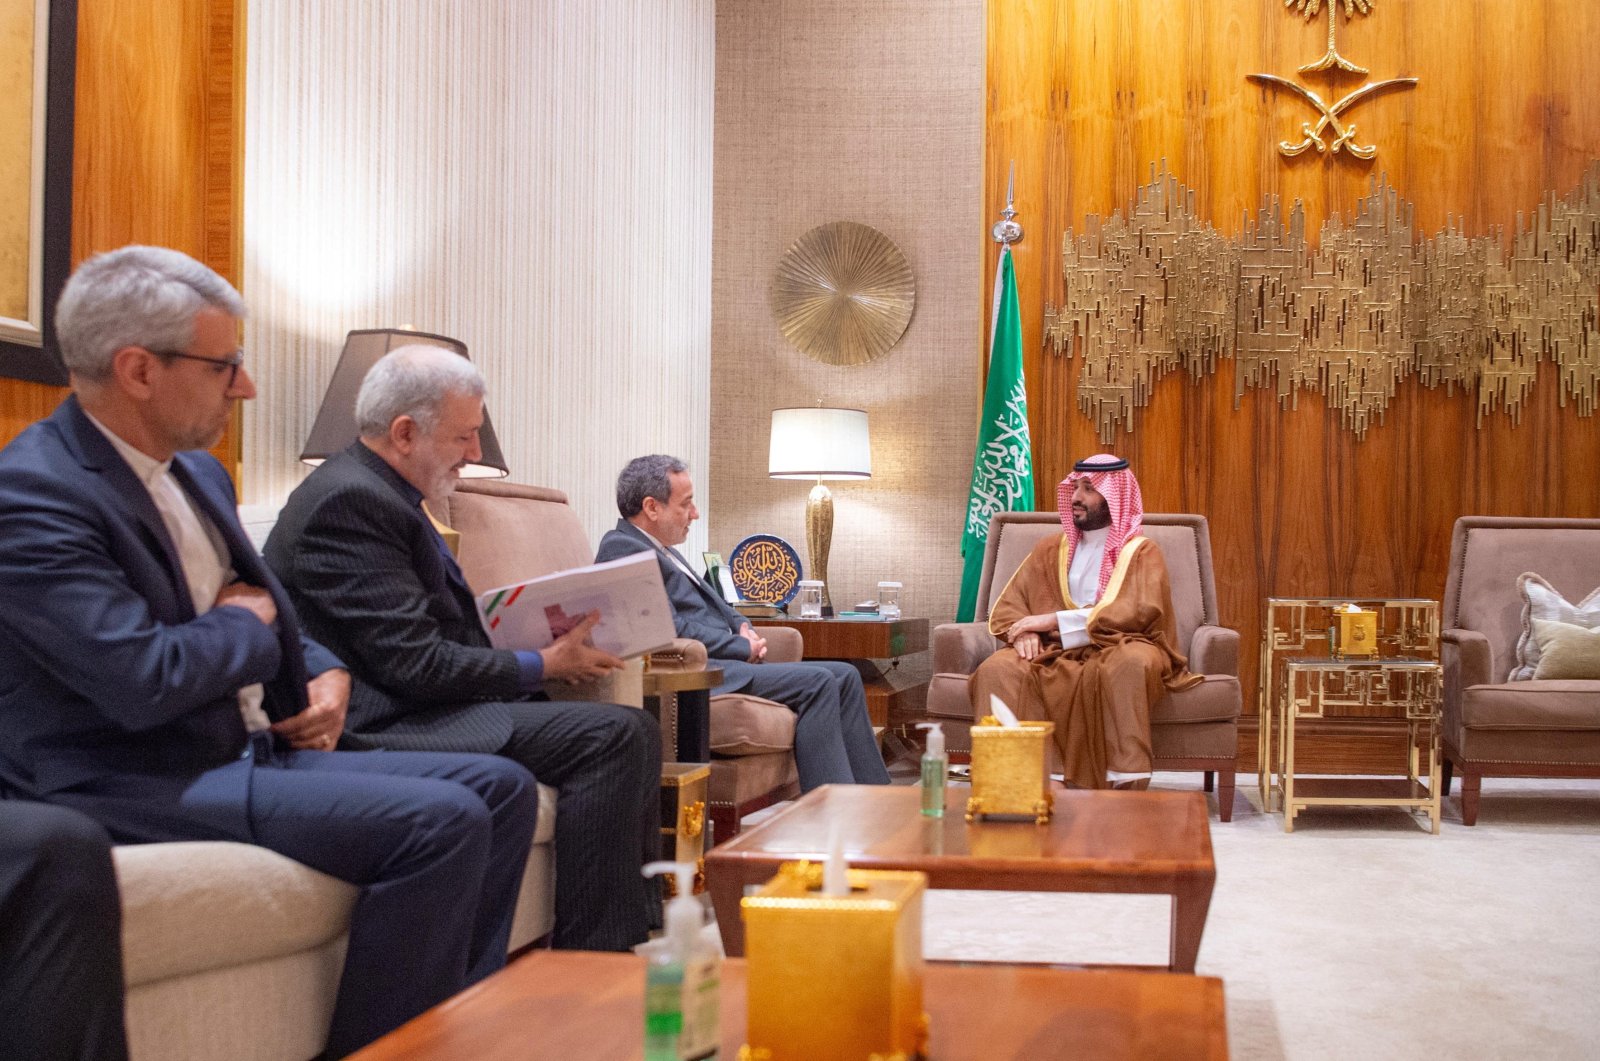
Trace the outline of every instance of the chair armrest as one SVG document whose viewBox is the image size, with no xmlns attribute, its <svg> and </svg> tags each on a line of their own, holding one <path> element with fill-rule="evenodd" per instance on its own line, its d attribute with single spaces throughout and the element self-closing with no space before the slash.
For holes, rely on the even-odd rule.
<svg viewBox="0 0 1600 1061">
<path fill-rule="evenodd" d="M 703 670 L 707 662 L 707 652 L 703 644 L 695 640 L 683 638 L 675 638 L 670 646 L 650 654 L 649 661 L 652 670 L 673 671 Z"/>
<path fill-rule="evenodd" d="M 1202 625 L 1194 631 L 1188 661 L 1190 672 L 1198 674 L 1218 674 L 1238 676 L 1240 635 L 1237 630 L 1211 625 Z"/>
<path fill-rule="evenodd" d="M 1491 652 L 1487 636 L 1480 632 L 1466 629 L 1452 629 L 1442 632 L 1440 646 L 1444 685 L 1444 698 L 1447 704 L 1459 704 L 1462 691 L 1470 686 L 1489 684 L 1494 680 L 1491 674 Z"/>
<path fill-rule="evenodd" d="M 936 626 L 933 632 L 933 668 L 936 673 L 971 674 L 986 659 L 1004 645 L 990 633 L 986 623 L 947 623 Z"/>
<path fill-rule="evenodd" d="M 762 627 L 757 632 L 767 640 L 767 653 L 764 661 L 772 663 L 787 663 L 803 661 L 804 656 L 804 647 L 803 636 L 799 630 L 791 627 Z"/>
</svg>

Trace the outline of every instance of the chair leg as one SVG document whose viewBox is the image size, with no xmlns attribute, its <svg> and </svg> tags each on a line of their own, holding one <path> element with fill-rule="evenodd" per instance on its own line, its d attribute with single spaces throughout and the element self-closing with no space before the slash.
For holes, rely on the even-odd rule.
<svg viewBox="0 0 1600 1061">
<path fill-rule="evenodd" d="M 1474 825 L 1477 817 L 1481 783 L 1481 775 L 1469 769 L 1464 769 L 1461 778 L 1462 787 L 1461 796 L 1463 823 L 1468 826 Z"/>
<path fill-rule="evenodd" d="M 1442 757 L 1441 768 L 1441 799 L 1450 796 L 1453 780 L 1453 762 L 1447 755 Z"/>
<path fill-rule="evenodd" d="M 1214 788 L 1214 772 L 1209 770 L 1204 772 L 1203 777 L 1203 790 L 1206 792 L 1212 792 Z"/>
<path fill-rule="evenodd" d="M 1230 822 L 1232 817 L 1235 789 L 1235 769 L 1226 769 L 1219 772 L 1217 792 L 1219 821 L 1224 822 Z"/>
</svg>

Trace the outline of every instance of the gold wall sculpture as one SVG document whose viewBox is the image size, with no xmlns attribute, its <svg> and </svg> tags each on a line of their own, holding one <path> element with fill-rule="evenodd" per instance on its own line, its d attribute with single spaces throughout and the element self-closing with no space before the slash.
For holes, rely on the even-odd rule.
<svg viewBox="0 0 1600 1061">
<path fill-rule="evenodd" d="M 1301 389 L 1317 389 L 1359 439 L 1384 415 L 1401 383 L 1414 374 L 1427 386 L 1477 392 L 1477 419 L 1499 407 L 1516 423 L 1543 361 L 1559 376 L 1560 405 L 1591 417 L 1600 385 L 1600 162 L 1595 162 L 1572 195 L 1549 199 L 1529 218 L 1518 217 L 1509 243 L 1500 230 L 1470 237 L 1456 224 L 1428 239 L 1418 236 L 1411 207 L 1378 175 L 1350 218 L 1330 215 L 1314 244 L 1307 238 L 1304 206 L 1297 200 L 1285 217 L 1278 199 L 1270 196 L 1234 240 L 1223 236 L 1195 209 L 1195 193 L 1161 167 L 1127 207 L 1104 220 L 1092 215 L 1063 239 L 1063 301 L 1045 310 L 1045 340 L 1056 353 L 1082 357 L 1076 399 L 1106 443 L 1119 427 L 1130 431 L 1158 379 L 1182 366 L 1195 380 L 1216 371 L 1219 356 L 1233 357 L 1235 404 L 1249 388 L 1271 388 L 1280 403 L 1296 407 Z"/>
</svg>

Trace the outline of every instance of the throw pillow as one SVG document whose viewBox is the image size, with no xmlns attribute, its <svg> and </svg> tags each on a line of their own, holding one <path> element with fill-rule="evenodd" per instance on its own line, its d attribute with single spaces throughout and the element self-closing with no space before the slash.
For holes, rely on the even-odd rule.
<svg viewBox="0 0 1600 1061">
<path fill-rule="evenodd" d="M 1538 621 L 1562 623 L 1588 630 L 1600 628 L 1600 587 L 1594 590 L 1578 604 L 1572 604 L 1544 578 L 1536 573 L 1528 572 L 1518 577 L 1518 589 L 1523 601 L 1522 618 L 1522 631 L 1516 646 L 1516 659 L 1507 681 L 1533 680 L 1536 676 L 1541 656 L 1541 646 L 1534 634 L 1533 622 Z"/>
<path fill-rule="evenodd" d="M 1539 647 L 1540 656 L 1533 678 L 1540 680 L 1572 679 L 1585 680 L 1600 679 L 1600 628 L 1590 629 L 1571 624 L 1542 620 L 1533 620 L 1533 636 Z"/>
</svg>

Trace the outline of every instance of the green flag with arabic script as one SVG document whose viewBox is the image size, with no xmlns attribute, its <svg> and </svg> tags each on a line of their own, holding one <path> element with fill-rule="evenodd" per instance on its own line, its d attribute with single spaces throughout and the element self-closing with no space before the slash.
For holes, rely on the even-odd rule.
<svg viewBox="0 0 1600 1061">
<path fill-rule="evenodd" d="M 991 515 L 1001 511 L 1033 510 L 1034 492 L 1018 297 L 1010 249 L 1003 246 L 997 271 L 989 367 L 962 542 L 964 569 L 956 621 L 972 622 Z"/>
</svg>

